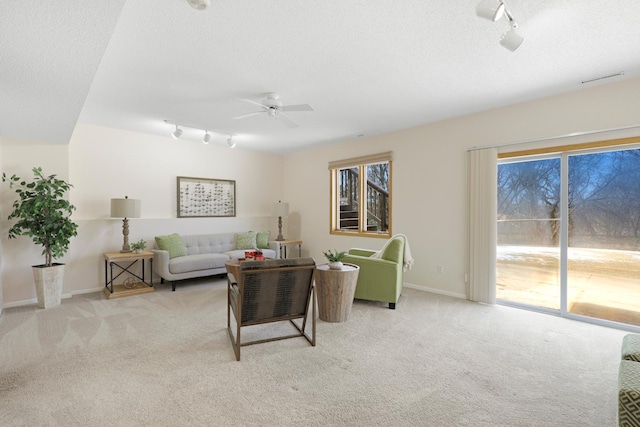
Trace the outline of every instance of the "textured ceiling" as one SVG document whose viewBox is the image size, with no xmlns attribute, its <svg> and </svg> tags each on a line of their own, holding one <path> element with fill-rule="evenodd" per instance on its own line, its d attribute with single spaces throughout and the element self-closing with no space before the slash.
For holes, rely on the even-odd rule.
<svg viewBox="0 0 640 427">
<path fill-rule="evenodd" d="M 184 0 L 60 0 L 36 3 L 17 0 L 2 0 L 0 7 L 0 137 L 68 144 L 74 126 L 79 122 L 168 136 L 173 129 L 166 120 L 226 134 L 212 138 L 212 144 L 225 144 L 227 134 L 234 134 L 239 148 L 283 152 L 350 139 L 360 135 L 378 134 L 640 75 L 640 0 L 505 0 L 525 41 L 515 53 L 500 47 L 499 38 L 509 27 L 507 21 L 492 22 L 475 16 L 476 0 L 433 2 L 422 0 L 212 0 L 208 10 L 196 11 Z M 311 104 L 316 111 L 287 113 L 300 127 L 292 129 L 265 114 L 238 120 L 232 118 L 260 109 L 237 98 L 261 99 L 264 92 L 276 91 L 284 104 Z M 199 143 L 203 133 L 186 129 L 180 143 Z M 625 74 L 582 85 L 583 81 L 621 72 Z"/>
</svg>

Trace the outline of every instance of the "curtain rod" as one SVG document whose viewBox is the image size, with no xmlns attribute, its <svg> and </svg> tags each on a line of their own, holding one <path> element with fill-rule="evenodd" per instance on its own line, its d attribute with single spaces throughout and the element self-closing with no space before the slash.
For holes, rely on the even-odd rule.
<svg viewBox="0 0 640 427">
<path fill-rule="evenodd" d="M 490 148 L 498 148 L 508 146 L 520 145 L 524 144 L 541 142 L 559 139 L 563 139 L 572 137 L 594 135 L 602 133 L 621 131 L 633 129 L 640 129 L 640 125 L 633 125 L 631 126 L 591 131 L 578 132 L 562 135 L 529 140 L 501 144 L 495 145 L 479 146 L 475 146 L 466 150 L 467 151 L 472 151 Z"/>
</svg>

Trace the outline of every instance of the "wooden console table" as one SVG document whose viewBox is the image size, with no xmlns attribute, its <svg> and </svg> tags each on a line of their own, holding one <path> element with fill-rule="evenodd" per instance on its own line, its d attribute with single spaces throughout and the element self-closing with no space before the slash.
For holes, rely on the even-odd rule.
<svg viewBox="0 0 640 427">
<path fill-rule="evenodd" d="M 103 291 L 109 299 L 151 292 L 156 291 L 153 287 L 152 266 L 154 254 L 149 251 L 144 251 L 140 253 L 128 252 L 130 253 L 112 252 L 104 253 L 105 265 L 105 287 Z M 140 280 L 127 285 L 125 284 L 114 285 L 114 281 L 125 272 L 134 280 Z M 145 281 L 145 260 L 149 260 L 149 281 Z M 131 269 L 140 261 L 141 263 L 141 273 L 133 272 Z M 120 270 L 114 277 L 114 266 Z"/>
<path fill-rule="evenodd" d="M 342 322 L 347 321 L 351 311 L 360 267 L 354 264 L 344 263 L 342 270 L 331 270 L 326 263 L 316 266 L 315 280 L 319 313 L 319 318 L 324 321 L 331 322 Z"/>
</svg>

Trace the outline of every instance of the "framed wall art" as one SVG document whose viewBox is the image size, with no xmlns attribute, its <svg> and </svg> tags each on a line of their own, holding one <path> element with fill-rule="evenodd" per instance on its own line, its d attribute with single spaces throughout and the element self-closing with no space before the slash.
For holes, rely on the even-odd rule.
<svg viewBox="0 0 640 427">
<path fill-rule="evenodd" d="M 235 203 L 236 193 L 236 185 L 234 180 L 227 180 L 189 177 L 177 177 L 177 188 L 178 192 L 177 209 L 177 216 L 180 218 L 193 217 L 236 217 Z"/>
</svg>

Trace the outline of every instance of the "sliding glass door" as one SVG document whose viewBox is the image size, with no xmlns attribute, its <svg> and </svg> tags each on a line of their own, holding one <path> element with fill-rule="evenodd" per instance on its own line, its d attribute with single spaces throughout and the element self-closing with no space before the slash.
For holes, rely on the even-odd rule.
<svg viewBox="0 0 640 427">
<path fill-rule="evenodd" d="M 551 157 L 504 161 L 498 165 L 498 207 L 497 298 L 503 303 L 531 306 L 569 316 L 585 316 L 589 318 L 640 326 L 640 149 L 617 149 L 585 152 L 569 152 Z"/>
</svg>

